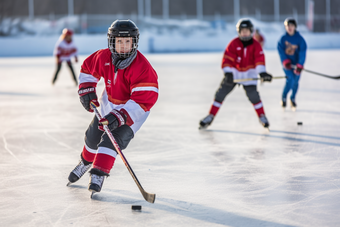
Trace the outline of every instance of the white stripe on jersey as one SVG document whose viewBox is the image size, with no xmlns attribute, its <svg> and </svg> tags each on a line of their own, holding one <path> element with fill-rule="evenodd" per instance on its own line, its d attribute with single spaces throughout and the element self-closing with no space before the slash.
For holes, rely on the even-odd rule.
<svg viewBox="0 0 340 227">
<path fill-rule="evenodd" d="M 156 87 L 152 87 L 152 86 L 150 87 L 136 87 L 132 89 L 131 94 L 136 91 L 153 91 L 157 93 L 158 93 L 158 89 Z"/>
<path fill-rule="evenodd" d="M 84 83 L 90 82 L 91 83 L 97 83 L 99 80 L 95 77 L 89 74 L 83 73 L 81 72 L 79 75 L 79 84 Z"/>
<path fill-rule="evenodd" d="M 112 103 L 108 100 L 108 95 L 107 97 L 106 89 L 104 89 L 102 93 L 102 95 L 99 100 L 100 102 L 100 107 L 102 116 L 104 116 L 114 109 L 117 110 L 124 108 L 128 113 L 134 123 L 130 126 L 134 133 L 135 134 L 146 120 L 150 112 L 148 111 L 145 112 L 141 107 L 141 106 L 134 101 L 130 99 L 124 104 L 116 105 Z"/>
<path fill-rule="evenodd" d="M 85 147 L 86 149 L 89 153 L 96 154 L 97 152 L 98 151 L 90 148 L 89 148 L 85 143 Z"/>
<path fill-rule="evenodd" d="M 231 67 L 227 66 L 223 68 L 224 73 L 228 72 L 232 72 L 232 71 Z"/>
<path fill-rule="evenodd" d="M 105 154 L 110 156 L 116 158 L 117 154 L 117 152 L 111 149 L 104 147 L 98 147 L 98 154 Z"/>
<path fill-rule="evenodd" d="M 259 74 L 263 72 L 266 72 L 266 67 L 263 65 L 257 65 L 256 68 L 257 73 Z"/>
</svg>

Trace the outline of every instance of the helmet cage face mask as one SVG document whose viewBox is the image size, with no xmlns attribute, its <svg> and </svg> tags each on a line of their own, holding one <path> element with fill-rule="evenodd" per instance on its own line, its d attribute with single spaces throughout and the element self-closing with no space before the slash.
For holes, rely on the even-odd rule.
<svg viewBox="0 0 340 227">
<path fill-rule="evenodd" d="M 236 27 L 236 29 L 238 33 L 239 39 L 242 41 L 249 41 L 252 37 L 253 32 L 254 28 L 252 22 L 248 19 L 240 19 L 237 24 Z M 250 33 L 250 36 L 242 37 L 240 34 L 242 29 L 249 29 Z"/>
<path fill-rule="evenodd" d="M 125 59 L 129 57 L 134 54 L 137 50 L 138 46 L 138 37 L 120 37 L 116 37 L 112 35 L 108 35 L 108 46 L 112 54 L 122 59 Z M 116 43 L 116 38 L 123 38 L 123 43 Z M 129 43 L 125 42 L 125 39 L 129 39 L 127 38 L 131 38 L 131 41 L 133 41 Z M 129 50 L 130 48 L 130 51 L 123 51 L 125 50 Z"/>
<path fill-rule="evenodd" d="M 120 58 L 125 59 L 129 57 L 135 53 L 137 51 L 139 38 L 139 30 L 138 28 L 133 21 L 129 20 L 115 20 L 111 25 L 108 30 L 107 36 L 108 40 L 108 47 L 113 55 Z M 116 43 L 117 38 L 127 38 L 132 38 L 132 43 L 128 43 L 127 44 L 126 39 L 123 39 L 123 43 Z M 115 46 L 117 45 L 124 45 L 122 46 Z M 130 51 L 125 51 L 128 50 Z"/>
</svg>

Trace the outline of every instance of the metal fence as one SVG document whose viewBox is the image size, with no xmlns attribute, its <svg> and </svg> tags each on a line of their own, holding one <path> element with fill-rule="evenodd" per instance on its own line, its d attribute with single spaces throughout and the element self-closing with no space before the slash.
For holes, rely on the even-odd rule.
<svg viewBox="0 0 340 227">
<path fill-rule="evenodd" d="M 209 22 L 213 25 L 216 22 L 223 21 L 226 23 L 233 23 L 242 17 L 250 17 L 265 22 L 283 22 L 285 18 L 290 17 L 296 18 L 299 24 L 304 25 L 308 24 L 308 20 L 312 20 L 312 25 L 309 29 L 315 32 L 340 32 L 340 0 L 231 0 L 1 0 L 0 9 L 0 35 L 7 35 L 14 31 L 27 30 L 23 25 L 27 20 L 45 20 L 46 26 L 49 24 L 50 33 L 53 33 L 53 29 L 59 30 L 63 26 L 72 27 L 78 33 L 97 33 L 106 32 L 108 26 L 116 19 L 131 19 L 137 22 L 140 28 L 152 26 L 152 19 L 167 26 L 169 20 L 198 20 L 204 22 Z"/>
</svg>

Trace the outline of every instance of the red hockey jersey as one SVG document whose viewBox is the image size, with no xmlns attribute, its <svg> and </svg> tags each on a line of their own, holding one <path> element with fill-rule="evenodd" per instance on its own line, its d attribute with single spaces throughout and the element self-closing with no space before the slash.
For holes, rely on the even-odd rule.
<svg viewBox="0 0 340 227">
<path fill-rule="evenodd" d="M 243 45 L 242 41 L 238 38 L 233 39 L 226 48 L 224 54 L 222 62 L 222 68 L 224 72 L 233 72 L 234 80 L 238 79 L 253 78 L 257 78 L 258 74 L 266 71 L 265 64 L 265 59 L 263 51 L 260 43 L 253 39 L 253 43 L 245 47 Z M 245 85 L 256 85 L 258 81 L 245 81 L 247 82 L 240 82 Z"/>
<path fill-rule="evenodd" d="M 95 87 L 100 79 L 103 78 L 105 85 L 102 95 L 99 100 L 102 115 L 104 116 L 114 109 L 123 111 L 128 117 L 126 124 L 130 126 L 135 133 L 136 133 L 148 117 L 150 109 L 156 102 L 158 98 L 158 78 L 155 71 L 145 57 L 138 51 L 136 57 L 128 67 L 124 69 L 118 69 L 117 73 L 114 72 L 115 67 L 112 62 L 111 53 L 109 49 L 102 49 L 89 56 L 83 63 L 79 77 L 79 88 L 84 88 L 92 86 Z"/>
<path fill-rule="evenodd" d="M 72 56 L 77 56 L 77 48 L 73 41 L 71 42 L 66 42 L 66 40 L 58 40 L 58 41 L 55 46 L 54 53 L 54 55 L 59 57 L 60 61 L 70 61 Z"/>
</svg>

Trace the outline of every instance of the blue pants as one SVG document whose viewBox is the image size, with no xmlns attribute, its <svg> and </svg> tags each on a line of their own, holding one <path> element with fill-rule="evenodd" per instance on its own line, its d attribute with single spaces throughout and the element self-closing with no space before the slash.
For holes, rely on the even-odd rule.
<svg viewBox="0 0 340 227">
<path fill-rule="evenodd" d="M 294 101 L 295 101 L 295 97 L 298 89 L 299 83 L 300 75 L 296 75 L 293 70 L 288 70 L 284 69 L 284 71 L 287 77 L 286 82 L 282 95 L 282 99 L 285 100 L 286 100 L 288 92 L 291 90 L 292 90 L 292 93 L 290 99 Z"/>
</svg>

